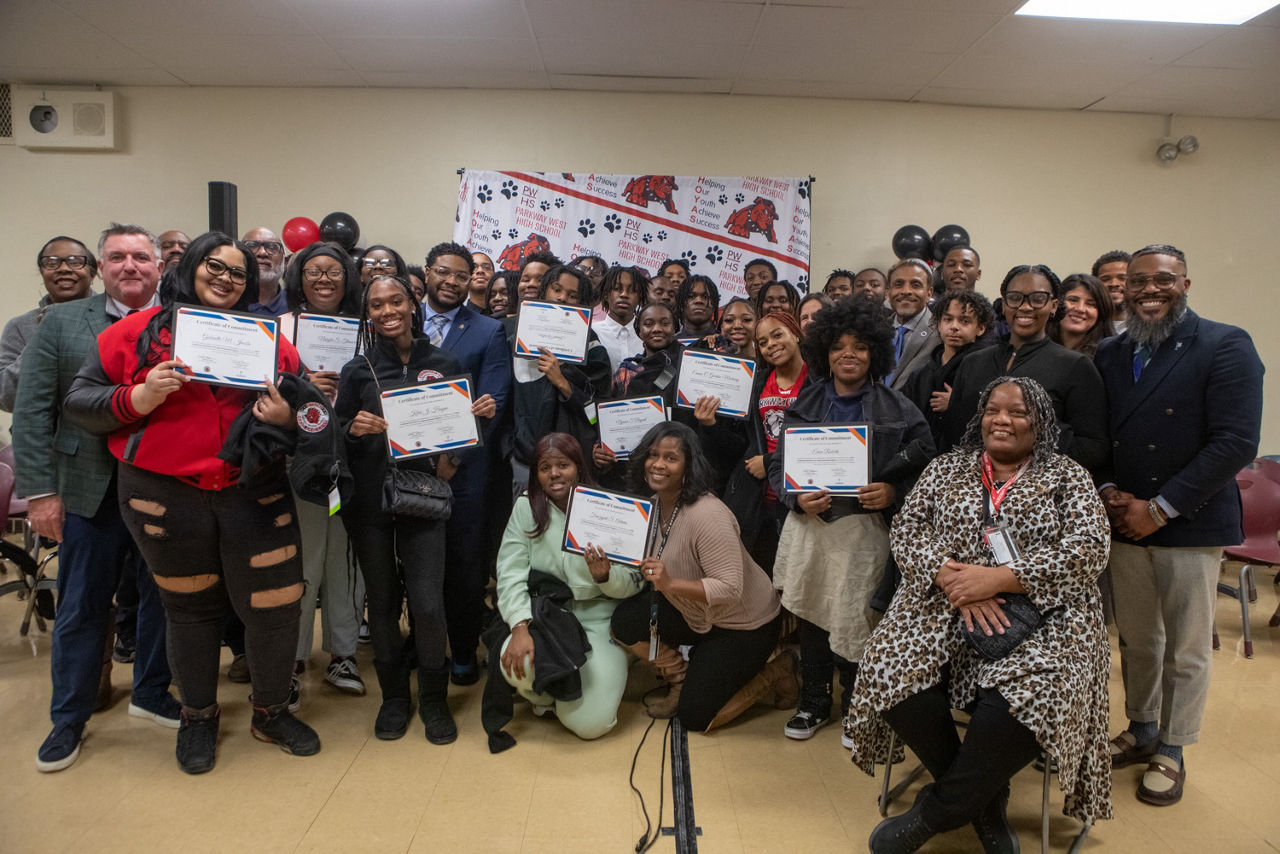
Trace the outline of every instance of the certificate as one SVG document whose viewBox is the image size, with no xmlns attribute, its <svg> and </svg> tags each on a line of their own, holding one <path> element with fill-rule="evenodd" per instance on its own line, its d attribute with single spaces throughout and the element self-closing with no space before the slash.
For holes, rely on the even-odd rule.
<svg viewBox="0 0 1280 854">
<path fill-rule="evenodd" d="M 850 494 L 870 482 L 869 471 L 870 424 L 821 425 L 785 428 L 783 446 L 783 472 L 785 491 L 791 493 L 826 490 L 835 493 Z"/>
<path fill-rule="evenodd" d="M 387 423 L 386 435 L 390 459 L 394 461 L 441 453 L 481 444 L 478 418 L 470 411 L 473 403 L 470 375 L 465 375 L 438 381 L 384 390 L 380 393 L 383 416 Z"/>
<path fill-rule="evenodd" d="M 534 359 L 539 358 L 541 348 L 547 349 L 559 360 L 578 363 L 585 362 L 592 309 L 582 307 L 535 301 L 525 301 L 520 304 L 516 335 L 515 356 Z"/>
<path fill-rule="evenodd" d="M 601 548 L 611 561 L 637 566 L 644 558 L 649 535 L 653 505 L 651 501 L 625 494 L 577 485 L 572 493 L 567 513 L 566 531 L 563 551 L 582 555 L 589 544 Z"/>
<path fill-rule="evenodd" d="M 301 313 L 297 316 L 294 344 L 303 365 L 312 372 L 329 371 L 339 371 L 356 354 L 360 328 L 360 319 L 323 314 Z"/>
<path fill-rule="evenodd" d="M 628 459 L 631 452 L 651 427 L 668 419 L 663 399 L 659 396 L 648 396 L 605 402 L 597 405 L 597 415 L 601 445 L 614 453 L 618 460 Z"/>
<path fill-rule="evenodd" d="M 677 389 L 677 405 L 683 408 L 693 409 L 698 399 L 704 396 L 720 397 L 721 404 L 716 413 L 744 419 L 749 411 L 755 368 L 753 360 L 697 350 L 686 350 L 683 354 Z"/>
<path fill-rule="evenodd" d="M 279 339 L 278 320 L 272 317 L 179 304 L 175 308 L 171 344 L 172 357 L 189 365 L 191 378 L 205 383 L 249 389 L 265 389 L 269 381 L 274 381 L 277 372 Z"/>
</svg>

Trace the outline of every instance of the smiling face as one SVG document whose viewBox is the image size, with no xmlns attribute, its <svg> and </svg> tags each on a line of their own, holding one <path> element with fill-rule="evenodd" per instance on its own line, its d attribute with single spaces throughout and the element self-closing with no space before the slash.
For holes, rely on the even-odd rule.
<svg viewBox="0 0 1280 854">
<path fill-rule="evenodd" d="M 938 324 L 938 333 L 945 346 L 954 351 L 973 343 L 985 333 L 985 329 L 978 321 L 972 307 L 952 300 L 944 310 Z"/>
<path fill-rule="evenodd" d="M 777 320 L 767 317 L 757 323 L 755 334 L 757 352 L 772 366 L 777 367 L 792 361 L 799 355 L 799 338 L 789 329 Z"/>
<path fill-rule="evenodd" d="M 223 245 L 215 248 L 196 269 L 194 277 L 194 291 L 201 304 L 216 309 L 231 309 L 238 303 L 245 288 L 246 263 L 253 263 L 252 259 L 246 259 L 243 253 L 233 245 Z"/>
<path fill-rule="evenodd" d="M 1126 284 L 1126 304 L 1131 314 L 1148 323 L 1161 321 L 1183 302 L 1183 297 L 1189 289 L 1191 284 L 1185 264 L 1173 256 L 1153 254 L 1136 257 L 1129 263 Z"/>
<path fill-rule="evenodd" d="M 740 352 L 749 348 L 753 340 L 754 329 L 756 318 L 754 310 L 745 303 L 735 302 L 726 309 L 721 320 L 721 332 Z"/>
<path fill-rule="evenodd" d="M 393 279 L 383 277 L 374 279 L 367 292 L 368 316 L 377 334 L 400 343 L 408 344 L 412 339 L 412 317 L 414 310 L 414 304 L 408 292 L 397 282 Z"/>
<path fill-rule="evenodd" d="M 928 277 L 924 270 L 913 264 L 898 267 L 892 273 L 887 289 L 888 299 L 896 315 L 899 322 L 904 322 L 917 316 L 926 307 L 930 292 Z"/>
<path fill-rule="evenodd" d="M 949 250 L 942 264 L 942 276 L 947 290 L 974 290 L 981 273 L 976 253 L 972 249 L 965 247 L 959 247 Z"/>
<path fill-rule="evenodd" d="M 366 253 L 361 260 L 360 269 L 362 282 L 366 287 L 376 275 L 395 274 L 396 268 L 394 256 L 388 251 L 381 249 L 374 249 Z"/>
<path fill-rule="evenodd" d="M 468 297 L 471 302 L 480 305 L 484 304 L 487 286 L 495 271 L 493 261 L 484 253 L 477 252 L 472 254 L 472 259 L 475 269 L 470 279 Z"/>
<path fill-rule="evenodd" d="M 278 236 L 268 228 L 255 228 L 245 233 L 243 240 L 258 244 L 253 250 L 253 259 L 257 262 L 259 269 L 259 288 L 275 287 L 283 272 L 285 256 L 284 248 Z"/>
<path fill-rule="evenodd" d="M 146 235 L 123 234 L 109 236 L 103 246 L 100 270 L 106 292 L 112 297 L 131 308 L 141 308 L 149 302 L 154 294 L 159 281 L 161 268 L 155 247 Z"/>
<path fill-rule="evenodd" d="M 887 284 L 885 277 L 877 270 L 866 270 L 857 274 L 853 282 L 853 293 L 868 293 L 878 300 L 883 300 L 886 294 Z"/>
<path fill-rule="evenodd" d="M 652 444 L 644 463 L 644 472 L 647 485 L 658 494 L 673 497 L 679 494 L 683 481 L 686 462 L 682 441 L 673 436 L 668 436 Z"/>
<path fill-rule="evenodd" d="M 1052 286 L 1046 277 L 1037 273 L 1023 273 L 1014 277 L 1009 283 L 1003 296 L 1003 311 L 1010 330 L 1010 341 L 1014 346 L 1039 340 L 1044 337 L 1046 324 L 1057 310 L 1058 301 L 1052 298 Z M 1033 302 L 1048 299 L 1041 307 L 1036 307 Z"/>
<path fill-rule="evenodd" d="M 466 258 L 455 255 L 440 255 L 425 272 L 428 303 L 433 311 L 448 311 L 460 305 L 467 296 L 469 284 L 472 277 Z"/>
<path fill-rule="evenodd" d="M 753 300 L 762 288 L 769 282 L 773 281 L 774 277 L 766 266 L 761 264 L 748 265 L 744 273 L 744 284 L 749 297 Z"/>
<path fill-rule="evenodd" d="M 837 301 L 852 296 L 854 292 L 854 280 L 847 276 L 834 276 L 825 285 L 823 290 L 833 301 Z"/>
<path fill-rule="evenodd" d="M 1111 296 L 1113 305 L 1122 312 L 1125 310 L 1125 287 L 1128 271 L 1128 263 L 1124 261 L 1114 261 L 1099 265 L 1097 276 Z"/>
<path fill-rule="evenodd" d="M 318 255 L 309 259 L 302 268 L 302 291 L 307 306 L 317 311 L 327 313 L 336 313 L 345 295 L 345 270 L 343 264 L 335 258 L 325 255 Z"/>
<path fill-rule="evenodd" d="M 1006 383 L 993 389 L 983 413 L 981 424 L 981 435 L 985 449 L 994 461 L 1006 465 L 1017 464 L 1028 457 L 1034 448 L 1035 436 L 1029 411 L 1020 388 L 1013 383 Z"/>
<path fill-rule="evenodd" d="M 561 509 L 565 509 L 571 492 L 578 482 L 579 476 L 576 465 L 564 454 L 553 448 L 540 456 L 537 465 L 537 477 L 541 489 L 554 504 Z"/>
<path fill-rule="evenodd" d="M 763 293 L 762 302 L 763 313 L 774 311 L 790 312 L 789 286 L 775 283 L 767 286 Z"/>
<path fill-rule="evenodd" d="M 171 271 L 176 268 L 177 264 L 190 242 L 190 238 L 183 232 L 172 230 L 161 233 L 158 237 L 163 264 L 166 271 Z"/>
<path fill-rule="evenodd" d="M 541 276 L 550 268 L 546 264 L 539 262 L 530 262 L 525 265 L 521 272 L 517 288 L 520 301 L 535 300 L 539 289 Z"/>
<path fill-rule="evenodd" d="M 509 306 L 509 299 L 505 280 L 494 283 L 491 293 L 489 294 L 488 309 L 492 316 L 499 317 L 505 316 Z"/>
<path fill-rule="evenodd" d="M 799 321 L 802 332 L 806 332 L 813 323 L 817 314 L 825 307 L 821 301 L 816 299 L 811 299 L 804 301 L 800 307 Z"/>
<path fill-rule="evenodd" d="M 56 303 L 65 302 L 81 298 L 87 294 L 94 275 L 88 261 L 89 252 L 85 246 L 73 240 L 58 240 L 47 245 L 41 253 L 40 272 L 51 302 Z M 83 265 L 74 270 L 67 259 L 84 260 Z M 57 259 L 57 266 L 52 269 L 47 269 L 46 265 L 54 262 L 48 259 Z"/>
<path fill-rule="evenodd" d="M 664 349 L 670 345 L 675 335 L 674 319 L 671 311 L 661 304 L 653 304 L 642 310 L 639 319 L 639 330 L 638 334 L 645 348 L 646 353 L 651 354 Z"/>
<path fill-rule="evenodd" d="M 846 333 L 834 342 L 828 353 L 828 361 L 833 384 L 840 395 L 848 394 L 858 389 L 868 379 L 871 357 L 870 348 L 851 333 Z"/>
<path fill-rule="evenodd" d="M 1064 295 L 1063 300 L 1064 313 L 1059 325 L 1063 331 L 1076 335 L 1082 335 L 1090 331 L 1098 321 L 1098 307 L 1092 295 L 1087 287 L 1081 285 L 1073 288 Z"/>
</svg>

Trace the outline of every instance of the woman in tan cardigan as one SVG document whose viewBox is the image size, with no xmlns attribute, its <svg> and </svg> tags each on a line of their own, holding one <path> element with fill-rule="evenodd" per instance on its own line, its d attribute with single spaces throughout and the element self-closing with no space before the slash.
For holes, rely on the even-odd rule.
<svg viewBox="0 0 1280 854">
<path fill-rule="evenodd" d="M 678 717 L 689 730 L 708 730 L 737 716 L 772 688 L 780 689 L 779 703 L 794 699 L 797 690 L 793 660 L 788 653 L 769 659 L 778 639 L 780 604 L 766 573 L 754 562 L 743 545 L 734 515 L 712 492 L 713 474 L 691 429 L 674 421 L 652 427 L 632 454 L 631 480 L 636 491 L 655 494 L 658 525 L 649 553 L 640 568 L 651 589 L 617 606 L 612 619 L 613 637 L 645 661 L 650 658 L 650 617 L 656 609 L 657 654 L 652 661 L 670 687 L 667 695 L 647 709 L 652 717 Z M 691 647 L 687 662 L 678 650 L 679 646 Z"/>
</svg>

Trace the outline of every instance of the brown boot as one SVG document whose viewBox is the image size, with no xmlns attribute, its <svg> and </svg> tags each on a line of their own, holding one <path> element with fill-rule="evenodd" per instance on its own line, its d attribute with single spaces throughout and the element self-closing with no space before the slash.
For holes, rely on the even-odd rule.
<svg viewBox="0 0 1280 854">
<path fill-rule="evenodd" d="M 730 722 L 752 707 L 757 701 L 773 692 L 775 709 L 794 708 L 799 696 L 799 683 L 796 674 L 794 653 L 784 649 L 772 659 L 720 709 L 703 732 L 709 732 Z"/>
<path fill-rule="evenodd" d="M 656 719 L 666 719 L 674 717 L 678 708 L 679 700 L 686 671 L 687 663 L 679 651 L 659 641 L 656 659 L 651 662 L 660 676 L 669 685 L 667 694 L 648 704 L 646 710 L 649 716 Z M 648 641 L 622 645 L 643 661 L 648 661 L 650 645 Z"/>
</svg>

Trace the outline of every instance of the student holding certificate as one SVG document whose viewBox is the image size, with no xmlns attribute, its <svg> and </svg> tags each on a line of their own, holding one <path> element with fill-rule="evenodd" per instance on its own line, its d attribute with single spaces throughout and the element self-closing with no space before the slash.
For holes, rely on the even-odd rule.
<svg viewBox="0 0 1280 854">
<path fill-rule="evenodd" d="M 412 709 L 409 671 L 405 661 L 399 616 L 406 598 L 414 623 L 414 640 L 419 662 L 419 715 L 429 742 L 442 745 L 456 740 L 457 730 L 446 700 L 450 673 L 446 649 L 446 630 L 443 599 L 445 520 L 393 514 L 383 509 L 383 492 L 389 465 L 388 422 L 383 416 L 380 393 L 387 388 L 444 379 L 461 373 L 456 357 L 432 344 L 423 331 L 422 313 L 407 281 L 398 276 L 374 276 L 364 294 L 361 313 L 363 353 L 343 367 L 335 411 L 346 439 L 349 465 L 355 479 L 354 494 L 342 513 L 365 579 L 369 626 L 376 670 L 383 700 L 375 722 L 375 735 L 383 740 L 399 739 L 407 731 Z M 400 468 L 431 472 L 448 481 L 456 469 L 448 454 L 437 456 L 414 456 L 396 463 Z M 473 414 L 491 418 L 497 409 L 492 396 L 484 395 L 472 407 Z"/>
<path fill-rule="evenodd" d="M 568 434 L 551 433 L 536 443 L 528 492 L 517 499 L 502 540 L 497 563 L 497 591 L 499 611 L 512 632 L 501 647 L 502 676 L 533 704 L 535 714 L 541 715 L 553 709 L 557 719 L 580 738 L 593 739 L 604 735 L 616 725 L 616 714 L 627 682 L 627 659 L 624 650 L 610 642 L 609 623 L 618 601 L 634 596 L 642 587 L 639 570 L 609 561 L 600 549 L 587 544 L 585 556 L 564 551 L 566 512 L 573 489 L 580 481 L 592 485 L 579 444 Z M 563 702 L 533 689 L 534 668 L 540 657 L 529 627 L 534 614 L 529 575 L 534 569 L 559 581 L 573 593 L 565 606 L 584 630 L 591 647 L 580 670 L 582 697 Z"/>
<path fill-rule="evenodd" d="M 209 232 L 192 241 L 167 282 L 160 306 L 122 319 L 104 330 L 66 398 L 65 412 L 88 430 L 108 433 L 108 448 L 120 461 L 118 476 L 122 514 L 154 577 L 168 616 L 169 657 L 183 706 L 176 751 L 179 764 L 187 773 L 202 773 L 213 768 L 219 723 L 217 695 L 219 649 L 224 619 L 232 609 L 244 624 L 253 690 L 252 734 L 297 756 L 318 753 L 321 742 L 310 727 L 293 717 L 288 707 L 303 584 L 296 510 L 282 458 L 274 461 L 242 485 L 238 468 L 218 457 L 233 421 L 249 406 L 255 419 L 285 431 L 296 430 L 295 414 L 272 380 L 276 373 L 295 373 L 300 365 L 295 349 L 286 341 L 279 341 L 274 364 L 253 366 L 267 383 L 262 393 L 195 380 L 196 368 L 172 357 L 177 302 L 200 307 L 208 325 L 189 332 L 216 340 L 203 350 L 217 354 L 218 341 L 240 334 L 258 336 L 275 327 L 241 322 L 227 311 L 243 311 L 257 294 L 258 267 L 248 249 L 223 233 Z"/>
<path fill-rule="evenodd" d="M 772 581 L 782 593 L 782 604 L 799 619 L 803 691 L 798 709 L 783 730 L 788 738 L 807 739 L 830 720 L 834 667 L 840 669 L 842 688 L 841 709 L 843 714 L 854 679 L 857 660 L 874 620 L 869 604 L 889 560 L 888 520 L 935 451 L 924 415 L 901 394 L 886 387 L 882 379 L 894 368 L 893 332 L 871 301 L 850 299 L 819 312 L 802 344 L 811 381 L 783 416 L 783 434 L 768 467 L 770 486 L 790 511 L 782 529 Z M 791 492 L 783 476 L 787 452 L 787 427 L 811 425 L 869 424 L 869 452 L 866 482 L 847 498 L 826 490 Z"/>
</svg>

